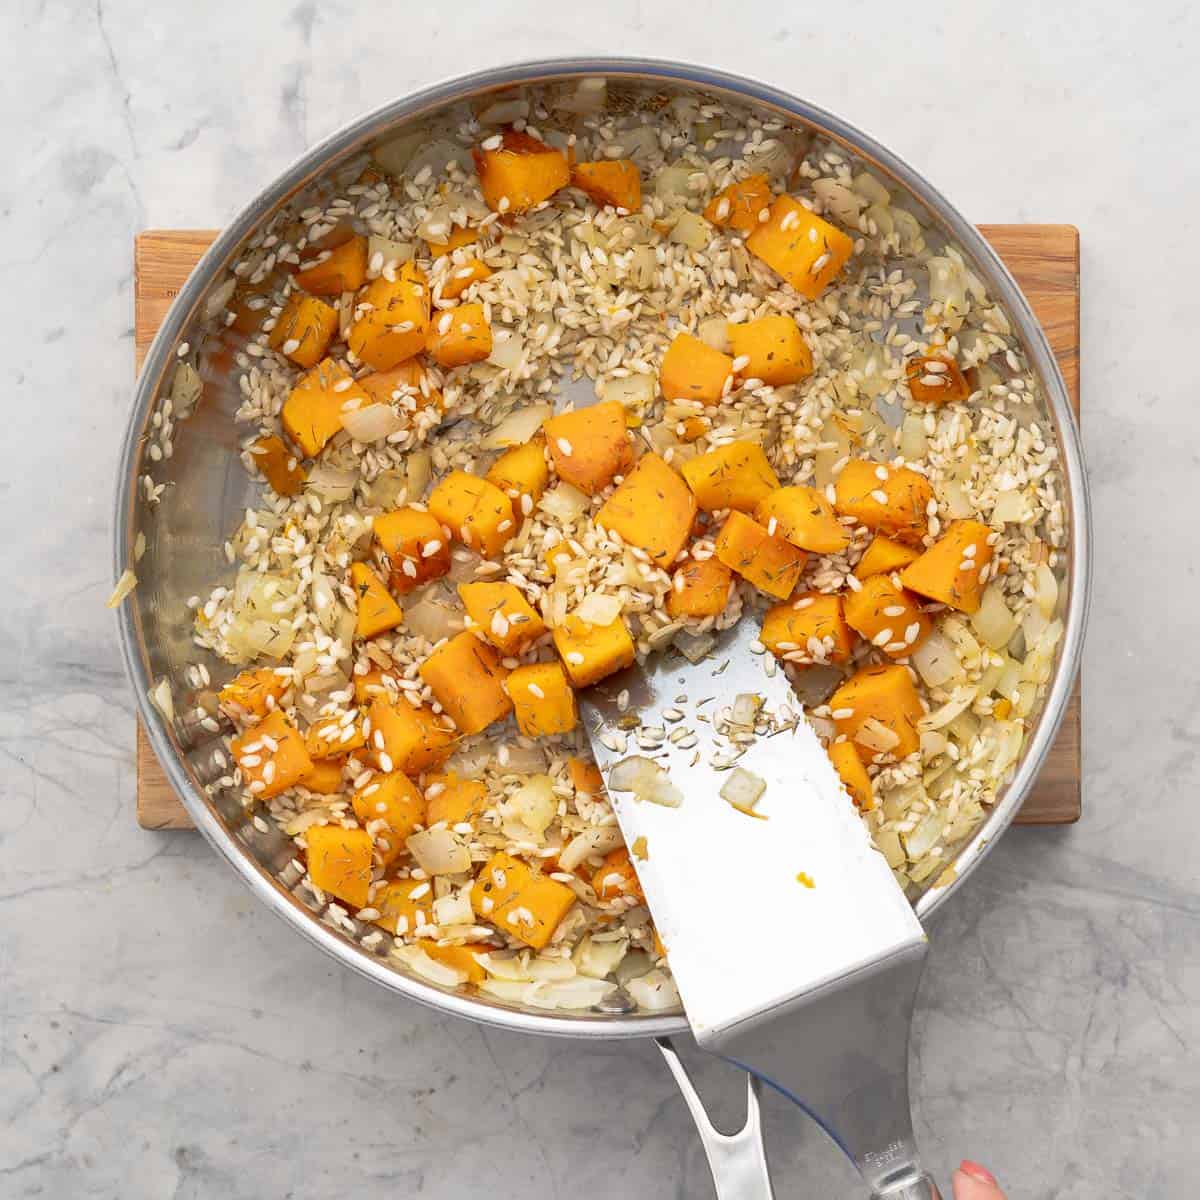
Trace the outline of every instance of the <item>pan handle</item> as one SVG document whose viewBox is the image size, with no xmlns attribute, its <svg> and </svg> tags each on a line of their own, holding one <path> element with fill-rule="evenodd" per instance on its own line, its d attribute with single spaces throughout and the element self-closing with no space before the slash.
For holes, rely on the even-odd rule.
<svg viewBox="0 0 1200 1200">
<path fill-rule="evenodd" d="M 669 1038 L 657 1038 L 656 1042 L 689 1108 L 705 1151 L 719 1200 L 775 1200 L 763 1140 L 758 1094 L 760 1083 L 754 1076 L 747 1074 L 747 1114 L 743 1128 L 732 1134 L 724 1134 L 712 1125 L 701 1099 Z"/>
</svg>

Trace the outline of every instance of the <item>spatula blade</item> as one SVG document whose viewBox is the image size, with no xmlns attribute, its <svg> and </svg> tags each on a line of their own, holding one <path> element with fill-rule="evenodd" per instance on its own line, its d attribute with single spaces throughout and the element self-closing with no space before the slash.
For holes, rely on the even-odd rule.
<svg viewBox="0 0 1200 1200">
<path fill-rule="evenodd" d="M 696 665 L 676 653 L 659 655 L 580 694 L 584 722 L 627 844 L 634 848 L 634 862 L 694 1033 L 701 1042 L 718 1042 L 732 1031 L 800 1002 L 803 996 L 925 940 L 915 913 L 868 834 L 780 667 L 771 676 L 753 624 L 744 620 L 720 635 L 708 656 Z M 766 784 L 752 817 L 734 807 L 719 794 L 735 766 L 713 768 L 735 758 L 720 715 L 729 713 L 740 694 L 761 697 L 760 726 L 769 730 L 751 740 L 734 764 Z M 632 755 L 661 763 L 683 798 L 679 807 L 666 807 L 611 788 L 612 769 Z"/>
</svg>

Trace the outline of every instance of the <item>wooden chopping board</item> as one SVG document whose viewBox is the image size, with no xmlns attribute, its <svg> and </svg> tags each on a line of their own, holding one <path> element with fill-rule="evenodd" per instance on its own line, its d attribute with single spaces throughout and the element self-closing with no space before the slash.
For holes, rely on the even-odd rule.
<svg viewBox="0 0 1200 1200">
<path fill-rule="evenodd" d="M 1079 230 L 1067 225 L 985 225 L 978 227 L 1012 272 L 1044 329 L 1061 367 L 1077 418 L 1079 414 Z M 141 233 L 135 240 L 135 354 L 139 369 L 156 331 L 191 270 L 216 235 L 211 231 L 166 230 Z M 1081 816 L 1081 696 L 1078 682 L 1062 727 L 1036 785 L 1016 819 L 1020 824 L 1067 824 Z M 190 829 L 193 823 L 165 777 L 139 721 L 137 731 L 137 821 L 146 829 Z"/>
</svg>

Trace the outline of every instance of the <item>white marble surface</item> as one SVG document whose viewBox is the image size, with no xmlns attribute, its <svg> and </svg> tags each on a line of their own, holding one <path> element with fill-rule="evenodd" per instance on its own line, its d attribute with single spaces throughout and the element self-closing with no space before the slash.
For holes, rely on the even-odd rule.
<svg viewBox="0 0 1200 1200">
<path fill-rule="evenodd" d="M 0 533 L 9 564 L 0 627 L 0 1197 L 403 1197 L 710 1196 L 705 1167 L 681 1103 L 649 1047 L 552 1044 L 486 1032 L 402 1003 L 334 966 L 260 910 L 197 836 L 141 833 L 133 824 L 133 713 L 108 612 L 110 491 L 132 381 L 131 235 L 143 226 L 216 226 L 307 145 L 364 109 L 437 77 L 509 59 L 564 52 L 656 53 L 717 63 L 794 89 L 867 128 L 914 163 L 975 219 L 1073 221 L 1083 230 L 1086 439 L 1094 483 L 1098 578 L 1086 672 L 1086 818 L 1074 829 L 1013 831 L 941 921 L 917 1019 L 914 1069 L 918 1134 L 941 1175 L 965 1153 L 992 1164 L 1018 1198 L 1191 1197 L 1200 1084 L 1200 909 L 1194 836 L 1200 720 L 1193 487 L 1198 473 L 1195 382 L 1186 364 L 1196 326 L 1198 137 L 1195 97 L 1200 18 L 1191 4 L 995 2 L 920 9 L 874 0 L 821 7 L 683 0 L 432 5 L 9 0 L 0 7 L 3 376 L 6 430 L 0 441 Z M 858 1195 L 834 1151 L 779 1113 L 785 1195 Z M 731 1107 L 735 1081 L 712 1069 L 710 1084 Z"/>
</svg>

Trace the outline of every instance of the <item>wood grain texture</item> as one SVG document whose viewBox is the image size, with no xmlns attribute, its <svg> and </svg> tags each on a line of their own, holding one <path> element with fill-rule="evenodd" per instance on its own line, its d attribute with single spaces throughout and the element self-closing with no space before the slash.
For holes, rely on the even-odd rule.
<svg viewBox="0 0 1200 1200">
<path fill-rule="evenodd" d="M 1044 329 L 1065 377 L 1077 419 L 1079 415 L 1079 235 L 1075 227 L 1063 225 L 981 225 L 980 230 L 1014 275 Z M 215 235 L 213 231 L 146 231 L 135 240 L 135 355 L 139 369 L 163 316 L 194 266 Z M 1077 821 L 1081 813 L 1081 697 L 1078 683 L 1058 737 L 1036 785 L 1016 819 L 1020 824 L 1062 824 Z M 190 819 L 165 777 L 139 721 L 137 733 L 137 820 L 146 829 L 191 829 Z"/>
</svg>

